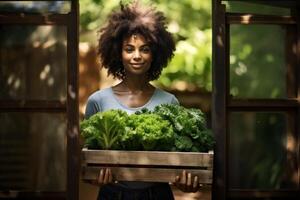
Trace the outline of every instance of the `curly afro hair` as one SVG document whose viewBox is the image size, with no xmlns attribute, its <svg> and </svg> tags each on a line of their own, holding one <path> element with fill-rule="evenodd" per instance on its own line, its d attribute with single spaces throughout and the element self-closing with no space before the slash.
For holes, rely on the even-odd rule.
<svg viewBox="0 0 300 200">
<path fill-rule="evenodd" d="M 175 43 L 171 34 L 166 29 L 166 19 L 161 11 L 156 11 L 154 7 L 142 7 L 137 1 L 127 5 L 120 4 L 120 9 L 112 12 L 109 16 L 107 24 L 102 28 L 100 30 L 100 36 L 98 40 L 98 53 L 103 67 L 108 69 L 108 73 L 119 79 L 125 79 L 125 73 L 122 61 L 122 57 L 121 53 L 122 49 L 122 43 L 124 39 L 134 34 L 141 34 L 149 43 L 151 49 L 153 61 L 152 60 L 151 66 L 148 72 L 148 77 L 149 81 L 157 79 L 160 75 L 163 68 L 166 67 L 171 58 L 173 57 L 175 49 Z"/>
</svg>

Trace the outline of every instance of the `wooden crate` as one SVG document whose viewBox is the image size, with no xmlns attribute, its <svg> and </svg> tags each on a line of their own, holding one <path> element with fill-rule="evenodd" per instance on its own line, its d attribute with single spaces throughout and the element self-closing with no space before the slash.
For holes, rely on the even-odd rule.
<svg viewBox="0 0 300 200">
<path fill-rule="evenodd" d="M 176 175 L 180 175 L 183 169 L 184 170 L 198 176 L 200 184 L 212 184 L 213 154 L 213 153 L 176 152 L 141 151 L 127 151 L 105 150 L 94 150 L 82 149 L 83 157 L 83 179 L 88 180 L 94 180 L 98 177 L 100 168 L 107 167 L 111 168 L 113 174 L 116 180 L 121 181 L 138 181 L 161 182 L 174 182 Z"/>
</svg>

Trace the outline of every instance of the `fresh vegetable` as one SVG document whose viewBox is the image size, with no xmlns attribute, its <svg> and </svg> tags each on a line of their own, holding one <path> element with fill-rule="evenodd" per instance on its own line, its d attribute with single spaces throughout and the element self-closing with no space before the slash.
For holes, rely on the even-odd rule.
<svg viewBox="0 0 300 200">
<path fill-rule="evenodd" d="M 174 143 L 174 132 L 172 127 L 169 121 L 165 120 L 158 115 L 149 113 L 139 115 L 135 114 L 130 115 L 128 120 L 126 124 L 126 131 L 121 140 L 123 145 L 124 149 L 129 150 L 145 150 L 149 151 L 154 150 L 171 150 Z"/>
<path fill-rule="evenodd" d="M 97 149 L 111 149 L 134 150 L 145 150 L 149 151 L 153 150 L 166 151 L 183 151 L 206 152 L 213 149 L 214 141 L 211 130 L 207 129 L 204 113 L 197 109 L 188 109 L 178 105 L 170 104 L 163 104 L 154 108 L 154 112 L 147 109 L 143 109 L 131 115 L 127 115 L 126 112 L 119 110 L 111 110 L 101 113 L 96 114 L 81 123 L 81 133 L 85 140 L 86 147 Z"/>
<path fill-rule="evenodd" d="M 214 139 L 211 131 L 207 127 L 204 113 L 199 109 L 189 108 L 189 109 L 179 105 L 173 104 L 163 104 L 158 106 L 154 109 L 153 113 L 157 114 L 171 123 L 174 129 L 175 133 L 175 144 L 173 150 L 180 151 L 189 151 L 202 152 L 206 152 L 213 149 Z"/>
<path fill-rule="evenodd" d="M 128 119 L 128 116 L 126 112 L 119 110 L 111 110 L 100 113 L 96 113 L 88 119 L 81 122 L 80 127 L 81 133 L 85 141 L 85 147 L 92 149 L 120 149 L 120 140 L 125 131 L 125 123 Z"/>
</svg>

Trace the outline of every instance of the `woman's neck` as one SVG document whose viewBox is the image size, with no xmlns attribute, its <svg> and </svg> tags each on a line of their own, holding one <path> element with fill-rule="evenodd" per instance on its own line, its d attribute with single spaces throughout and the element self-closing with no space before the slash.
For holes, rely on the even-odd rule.
<svg viewBox="0 0 300 200">
<path fill-rule="evenodd" d="M 137 78 L 135 79 L 131 77 L 130 79 L 126 79 L 126 78 L 120 83 L 123 87 L 125 89 L 132 93 L 141 92 L 149 90 L 150 87 L 152 87 L 151 85 L 146 79 L 142 78 Z"/>
</svg>

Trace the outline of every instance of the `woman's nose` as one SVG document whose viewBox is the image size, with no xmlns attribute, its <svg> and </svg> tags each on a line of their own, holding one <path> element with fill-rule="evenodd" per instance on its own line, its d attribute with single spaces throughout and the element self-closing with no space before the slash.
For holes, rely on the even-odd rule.
<svg viewBox="0 0 300 200">
<path fill-rule="evenodd" d="M 134 52 L 133 59 L 138 60 L 142 59 L 141 58 L 141 56 L 140 51 L 137 50 Z"/>
</svg>

